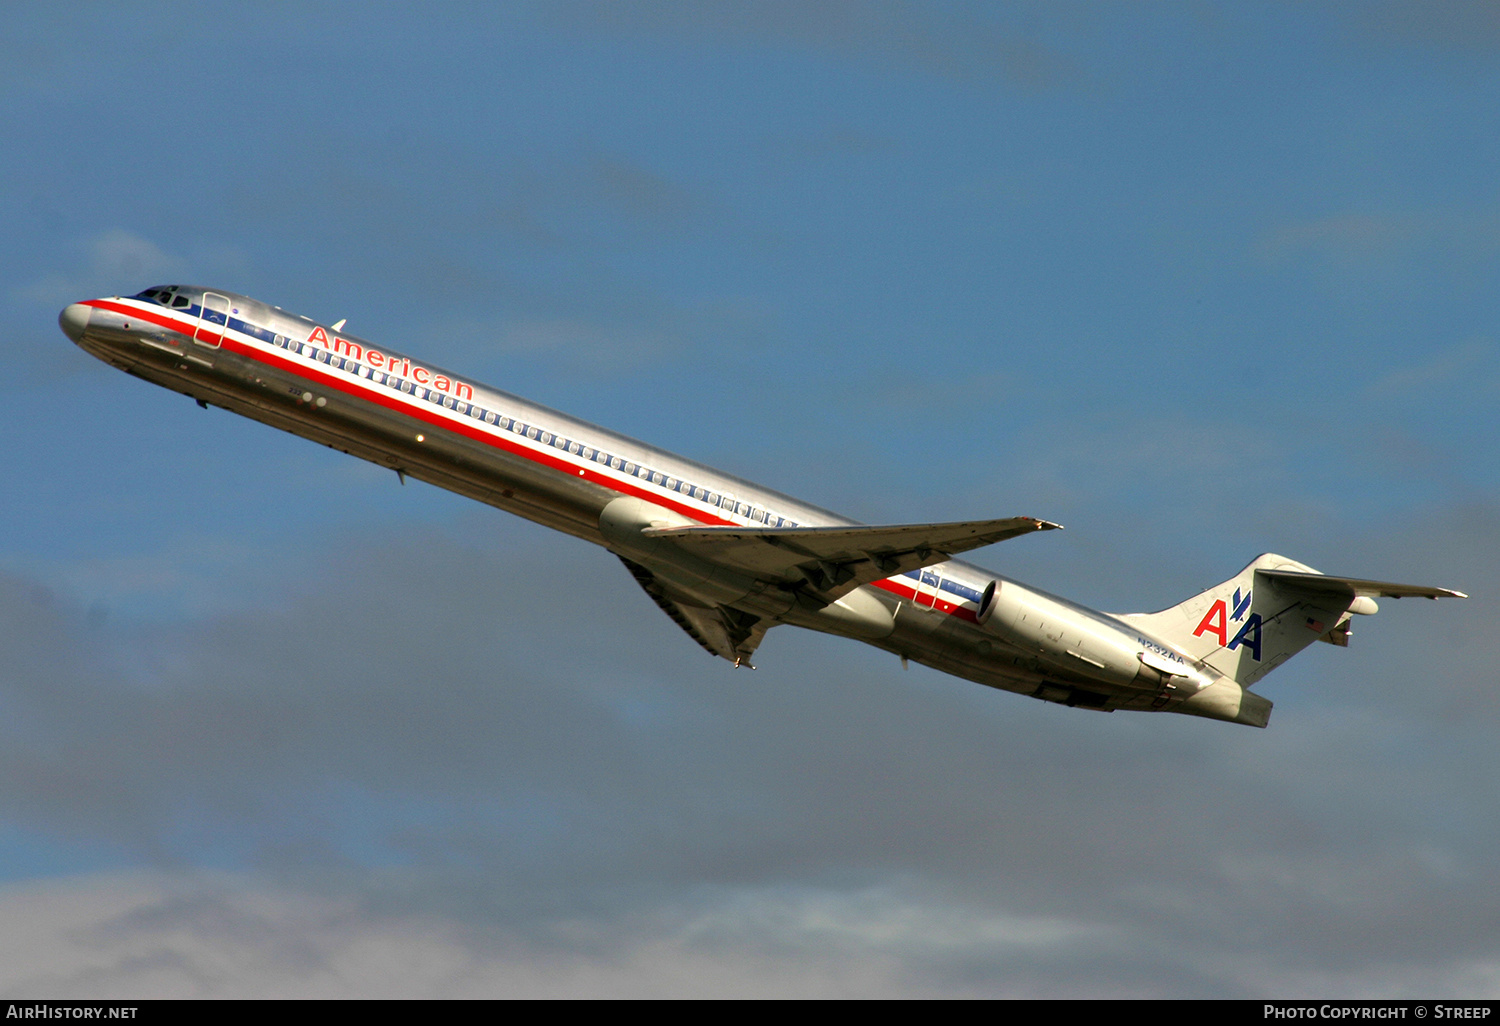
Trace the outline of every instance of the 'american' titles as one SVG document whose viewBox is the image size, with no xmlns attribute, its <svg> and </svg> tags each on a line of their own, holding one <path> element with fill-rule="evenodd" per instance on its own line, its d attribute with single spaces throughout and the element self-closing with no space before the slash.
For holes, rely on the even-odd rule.
<svg viewBox="0 0 1500 1026">
<path fill-rule="evenodd" d="M 412 380 L 417 383 L 451 395 L 460 400 L 472 400 L 473 392 L 470 386 L 411 363 L 408 358 L 387 355 L 375 349 L 366 349 L 358 343 L 336 336 L 330 341 L 323 328 L 318 325 L 307 338 L 307 344 L 318 344 L 337 355 L 365 363 L 373 369 Z"/>
</svg>

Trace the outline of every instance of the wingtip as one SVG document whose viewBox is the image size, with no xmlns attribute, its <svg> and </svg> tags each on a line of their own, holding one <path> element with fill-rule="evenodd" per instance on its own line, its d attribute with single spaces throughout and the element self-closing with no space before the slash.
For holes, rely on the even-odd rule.
<svg viewBox="0 0 1500 1026">
<path fill-rule="evenodd" d="M 1053 522 L 1034 518 L 1037 530 L 1059 530 L 1063 529 L 1063 525 Z"/>
</svg>

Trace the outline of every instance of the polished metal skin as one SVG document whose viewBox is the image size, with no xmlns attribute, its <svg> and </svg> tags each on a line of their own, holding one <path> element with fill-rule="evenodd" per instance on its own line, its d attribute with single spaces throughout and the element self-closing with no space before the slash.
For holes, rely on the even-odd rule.
<svg viewBox="0 0 1500 1026">
<path fill-rule="evenodd" d="M 782 622 L 847 636 L 975 682 L 1081 708 L 1170 711 L 1265 727 L 1272 703 L 1246 688 L 1315 639 L 1346 646 L 1350 614 L 1375 612 L 1374 596 L 1463 597 L 1456 591 L 1324 575 L 1282 556 L 1264 555 L 1224 583 L 1159 614 L 1102 614 L 950 557 L 960 552 L 1057 525 L 1027 517 L 943 524 L 867 526 L 408 357 L 341 331 L 240 295 L 193 286 L 161 286 L 132 296 L 95 299 L 69 305 L 58 318 L 63 332 L 87 352 L 132 375 L 260 421 L 593 542 L 614 551 L 653 600 L 707 651 L 745 667 L 766 630 Z"/>
</svg>

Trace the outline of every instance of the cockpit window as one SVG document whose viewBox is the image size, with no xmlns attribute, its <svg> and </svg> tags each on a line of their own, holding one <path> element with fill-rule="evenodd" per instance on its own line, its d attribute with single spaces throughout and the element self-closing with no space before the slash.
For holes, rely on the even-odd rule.
<svg viewBox="0 0 1500 1026">
<path fill-rule="evenodd" d="M 179 286 L 155 286 L 142 291 L 132 298 L 154 301 L 164 306 L 174 305 L 179 308 L 190 305 L 190 301 L 183 302 L 187 297 L 175 297 L 178 302 L 174 302 L 174 296 Z"/>
<path fill-rule="evenodd" d="M 187 296 L 179 295 L 173 301 L 172 306 L 179 309 L 188 307 L 191 302 Z"/>
</svg>

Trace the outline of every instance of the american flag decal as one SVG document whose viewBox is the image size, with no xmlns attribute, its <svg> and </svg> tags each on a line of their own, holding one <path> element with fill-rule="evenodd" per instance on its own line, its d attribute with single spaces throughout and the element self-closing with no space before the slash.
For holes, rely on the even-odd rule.
<svg viewBox="0 0 1500 1026">
<path fill-rule="evenodd" d="M 1324 632 L 1326 626 L 1320 621 L 1318 621 L 1311 617 L 1306 618 L 1306 624 L 1309 629 L 1320 634 Z"/>
</svg>

